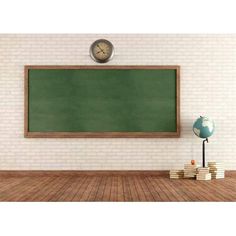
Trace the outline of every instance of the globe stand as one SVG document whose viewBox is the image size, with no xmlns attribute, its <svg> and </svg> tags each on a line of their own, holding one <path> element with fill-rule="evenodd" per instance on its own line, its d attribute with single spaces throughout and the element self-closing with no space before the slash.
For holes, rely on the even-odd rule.
<svg viewBox="0 0 236 236">
<path fill-rule="evenodd" d="M 202 150 L 202 164 L 204 168 L 205 166 L 205 142 L 209 143 L 208 142 L 208 138 L 207 137 L 204 141 L 203 139 Z"/>
</svg>

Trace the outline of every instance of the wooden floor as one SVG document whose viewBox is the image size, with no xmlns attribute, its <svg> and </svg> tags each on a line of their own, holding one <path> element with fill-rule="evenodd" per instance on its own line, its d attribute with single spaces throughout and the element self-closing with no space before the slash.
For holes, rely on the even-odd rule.
<svg viewBox="0 0 236 236">
<path fill-rule="evenodd" d="M 175 180 L 169 180 L 167 172 L 144 172 L 140 171 L 132 172 L 54 172 L 14 172 L 0 171 L 0 201 L 159 201 L 236 201 L 236 172 L 228 172 L 225 179 L 206 181 L 199 181 L 187 179 Z"/>
</svg>

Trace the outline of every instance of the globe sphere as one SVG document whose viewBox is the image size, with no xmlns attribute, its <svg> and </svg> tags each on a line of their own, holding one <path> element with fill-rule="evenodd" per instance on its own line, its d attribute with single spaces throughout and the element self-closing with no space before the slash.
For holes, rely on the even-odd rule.
<svg viewBox="0 0 236 236">
<path fill-rule="evenodd" d="M 194 134 L 200 138 L 205 138 L 203 139 L 210 137 L 214 132 L 215 126 L 214 122 L 210 119 L 206 117 L 202 117 L 201 115 L 194 123 L 193 126 L 193 130 Z"/>
</svg>

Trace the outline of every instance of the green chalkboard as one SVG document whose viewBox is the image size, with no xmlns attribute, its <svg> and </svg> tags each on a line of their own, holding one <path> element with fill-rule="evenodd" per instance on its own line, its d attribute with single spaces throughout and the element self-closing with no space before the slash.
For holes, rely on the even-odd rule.
<svg viewBox="0 0 236 236">
<path fill-rule="evenodd" d="M 107 66 L 103 67 L 85 66 L 25 66 L 25 90 L 26 94 L 25 121 L 25 136 L 28 137 L 179 137 L 179 66 L 173 66 L 160 67 L 156 66 Z"/>
</svg>

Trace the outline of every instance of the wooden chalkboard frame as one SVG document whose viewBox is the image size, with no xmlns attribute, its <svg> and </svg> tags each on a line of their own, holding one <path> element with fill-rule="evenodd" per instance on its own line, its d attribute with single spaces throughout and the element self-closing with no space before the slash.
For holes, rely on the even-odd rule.
<svg viewBox="0 0 236 236">
<path fill-rule="evenodd" d="M 77 66 L 66 66 L 30 65 L 26 65 L 24 68 L 25 77 L 24 75 L 24 137 L 27 138 L 176 138 L 180 137 L 180 66 L 176 65 L 166 66 L 109 66 L 89 66 L 85 65 Z M 69 69 L 71 70 L 76 69 L 128 69 L 162 69 L 160 70 L 167 69 L 172 69 L 176 70 L 176 132 L 30 132 L 29 129 L 29 113 L 28 115 L 29 107 L 28 101 L 29 97 L 29 79 L 28 75 L 30 69 L 60 69 L 64 70 Z"/>
</svg>

